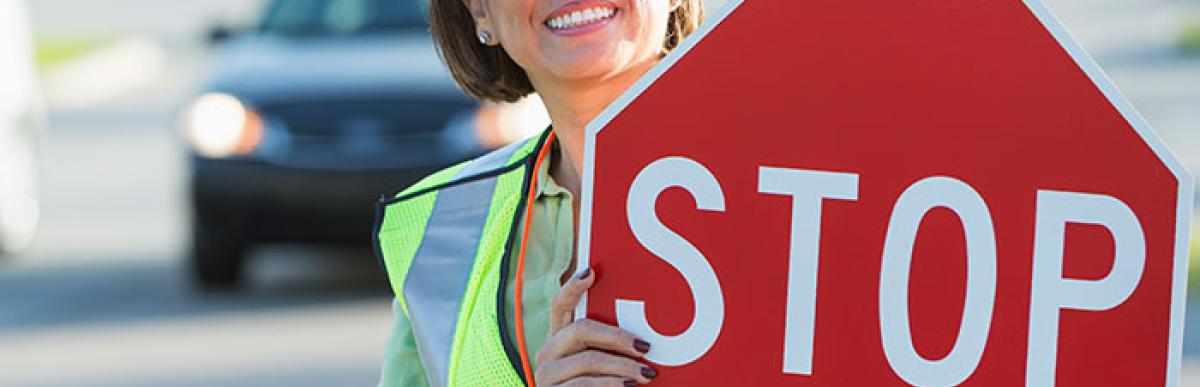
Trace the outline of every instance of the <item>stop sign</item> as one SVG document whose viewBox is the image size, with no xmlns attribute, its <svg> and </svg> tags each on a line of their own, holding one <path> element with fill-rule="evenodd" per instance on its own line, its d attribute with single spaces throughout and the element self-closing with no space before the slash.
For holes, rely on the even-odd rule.
<svg viewBox="0 0 1200 387">
<path fill-rule="evenodd" d="M 751 0 L 730 3 L 708 20 L 700 36 L 676 50 L 589 127 L 580 238 L 580 265 L 594 267 L 599 278 L 580 311 L 587 317 L 621 325 L 655 345 L 647 357 L 661 372 L 654 385 L 806 385 L 819 386 L 1080 385 L 1132 386 L 1177 385 L 1179 377 L 1192 180 L 1140 117 L 1041 3 L 1035 1 Z"/>
</svg>

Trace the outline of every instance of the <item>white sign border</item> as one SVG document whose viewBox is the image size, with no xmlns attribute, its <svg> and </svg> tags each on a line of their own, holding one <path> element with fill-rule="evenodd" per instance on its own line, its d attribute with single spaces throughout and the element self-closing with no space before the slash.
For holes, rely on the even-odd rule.
<svg viewBox="0 0 1200 387">
<path fill-rule="evenodd" d="M 1178 181 L 1179 190 L 1177 194 L 1176 235 L 1174 274 L 1172 281 L 1172 297 L 1166 386 L 1180 386 L 1184 324 L 1186 308 L 1189 242 L 1195 181 L 1189 172 L 1130 102 L 1119 90 L 1094 59 L 1086 52 L 1052 12 L 1041 0 L 1024 0 L 1027 6 L 1037 17 L 1045 27 L 1118 111 L 1130 124 L 1144 141 L 1175 176 Z"/>
<path fill-rule="evenodd" d="M 1060 21 L 1041 0 L 1022 0 L 1025 4 L 1089 78 L 1175 176 L 1178 182 L 1174 271 L 1172 282 L 1172 293 L 1166 386 L 1172 387 L 1179 386 L 1182 361 L 1182 352 L 1187 289 L 1189 242 L 1195 181 L 1185 167 L 1089 54 L 1083 49 Z M 583 271 L 590 266 L 589 255 L 593 204 L 591 195 L 594 185 L 595 150 L 597 136 L 601 130 L 690 51 L 747 0 L 731 0 L 705 21 L 701 28 L 670 53 L 617 99 L 586 127 L 583 179 L 577 253 L 577 271 Z M 576 311 L 577 319 L 586 316 L 587 299 L 585 294 Z"/>
</svg>

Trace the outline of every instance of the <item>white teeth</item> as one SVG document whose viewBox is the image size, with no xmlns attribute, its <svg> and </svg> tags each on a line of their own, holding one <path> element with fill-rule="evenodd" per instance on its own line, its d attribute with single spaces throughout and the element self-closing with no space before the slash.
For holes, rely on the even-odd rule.
<svg viewBox="0 0 1200 387">
<path fill-rule="evenodd" d="M 547 21 L 546 24 L 553 29 L 560 29 L 573 28 L 598 22 L 612 17 L 616 12 L 615 8 L 595 7 L 562 15 Z"/>
</svg>

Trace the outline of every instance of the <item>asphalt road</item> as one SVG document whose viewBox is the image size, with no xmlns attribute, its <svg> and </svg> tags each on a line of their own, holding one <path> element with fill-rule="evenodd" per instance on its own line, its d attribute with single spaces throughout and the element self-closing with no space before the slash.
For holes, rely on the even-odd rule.
<svg viewBox="0 0 1200 387">
<path fill-rule="evenodd" d="M 317 250 L 285 246 L 255 251 L 250 270 L 253 285 L 242 294 L 197 295 L 188 287 L 181 250 L 185 237 L 183 146 L 171 130 L 175 110 L 203 66 L 194 51 L 168 44 L 174 51 L 166 72 L 147 87 L 105 104 L 86 108 L 54 111 L 46 148 L 44 228 L 32 252 L 0 263 L 0 386 L 345 386 L 374 384 L 390 318 L 388 290 L 368 251 Z M 1170 53 L 1170 27 L 1175 14 L 1195 2 L 1146 0 L 1140 1 L 1054 0 L 1050 4 L 1193 171 L 1200 169 L 1200 58 L 1180 58 Z M 120 28 L 176 39 L 201 27 L 193 21 L 186 31 L 173 22 L 211 9 L 166 10 L 158 0 L 121 0 L 121 4 L 157 17 L 138 28 L 136 17 Z M 35 9 L 48 24 L 80 29 L 97 19 L 78 11 L 65 18 L 45 14 L 95 2 L 35 1 Z M 1200 356 L 1200 324 L 1188 324 L 1186 352 Z M 1185 386 L 1200 386 L 1200 357 L 1185 366 Z M 221 6 L 220 1 L 190 3 Z"/>
<path fill-rule="evenodd" d="M 3 262 L 0 284 L 0 386 L 209 386 L 213 385 L 292 386 L 373 385 L 390 319 L 388 288 L 369 251 L 316 250 L 284 246 L 256 251 L 251 267 L 252 286 L 242 294 L 197 295 L 186 280 L 181 248 L 184 244 L 183 148 L 170 129 L 175 99 L 153 90 L 129 96 L 116 104 L 83 111 L 55 111 L 46 149 L 44 227 L 31 253 Z"/>
</svg>

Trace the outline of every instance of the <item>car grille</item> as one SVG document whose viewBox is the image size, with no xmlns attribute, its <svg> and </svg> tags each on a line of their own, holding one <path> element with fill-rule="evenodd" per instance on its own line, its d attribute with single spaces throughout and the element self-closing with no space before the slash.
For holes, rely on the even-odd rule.
<svg viewBox="0 0 1200 387">
<path fill-rule="evenodd" d="M 439 100 L 427 98 L 423 99 L 347 99 L 258 107 L 267 123 L 266 131 L 254 157 L 271 164 L 296 168 L 323 170 L 372 170 L 420 168 L 443 165 L 469 157 L 477 150 L 472 133 L 466 133 L 470 138 L 464 138 L 462 133 L 443 130 L 449 122 L 464 119 L 475 108 L 471 100 Z"/>
<path fill-rule="evenodd" d="M 471 108 L 469 102 L 455 102 L 420 100 L 381 100 L 350 100 L 328 101 L 294 104 L 264 108 L 264 115 L 270 120 L 277 120 L 285 130 L 296 136 L 332 136 L 336 137 L 362 135 L 379 135 L 389 137 L 405 137 L 410 134 L 419 135 L 440 130 L 450 118 Z"/>
</svg>

